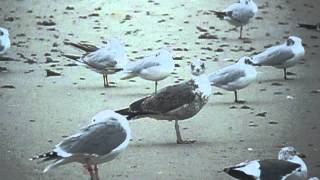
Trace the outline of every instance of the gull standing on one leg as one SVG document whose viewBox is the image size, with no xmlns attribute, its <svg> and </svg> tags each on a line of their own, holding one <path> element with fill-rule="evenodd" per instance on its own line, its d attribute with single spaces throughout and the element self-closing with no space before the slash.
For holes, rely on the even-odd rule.
<svg viewBox="0 0 320 180">
<path fill-rule="evenodd" d="M 271 47 L 260 53 L 252 57 L 253 59 L 254 64 L 264 66 L 274 66 L 272 67 L 283 69 L 284 73 L 284 79 L 287 80 L 287 74 L 286 69 L 293 66 L 297 64 L 302 57 L 304 56 L 305 52 L 305 50 L 302 44 L 302 40 L 298 37 L 294 36 L 290 36 L 286 41 L 285 43 Z"/>
<path fill-rule="evenodd" d="M 92 180 L 99 180 L 97 165 L 112 160 L 128 146 L 131 135 L 131 131 L 127 119 L 123 116 L 110 110 L 105 110 L 96 114 L 92 119 L 92 123 L 82 129 L 77 133 L 66 138 L 61 142 L 50 152 L 31 158 L 30 160 L 42 159 L 41 162 L 54 161 L 43 170 L 44 173 L 52 169 L 65 164 L 75 162 L 81 163 L 87 170 L 90 174 Z"/>
<path fill-rule="evenodd" d="M 155 93 L 157 92 L 157 88 L 158 82 L 168 77 L 172 72 L 174 68 L 174 64 L 172 55 L 169 51 L 169 50 L 165 48 L 162 48 L 155 53 L 155 54 L 145 57 L 142 59 L 133 62 L 129 62 L 127 66 L 126 66 L 124 70 L 125 76 L 120 79 L 124 80 L 129 79 L 139 76 L 143 79 L 153 81 L 155 82 Z"/>
<path fill-rule="evenodd" d="M 253 0 L 241 0 L 237 3 L 235 3 L 229 6 L 223 11 L 221 12 L 213 11 L 214 13 L 219 19 L 228 21 L 230 24 L 236 27 L 240 27 L 240 37 L 238 38 L 242 39 L 243 38 L 242 34 L 243 28 L 243 26 L 247 25 L 255 16 L 258 11 L 258 10 L 257 6 Z"/>
<path fill-rule="evenodd" d="M 209 97 L 211 93 L 211 87 L 207 75 L 204 74 L 205 70 L 205 65 L 203 61 L 199 60 L 194 60 L 191 65 L 191 71 L 193 76 L 191 80 L 179 84 L 168 86 L 162 89 L 157 93 L 148 96 L 136 101 L 129 105 L 129 107 L 121 110 L 116 111 L 117 113 L 128 116 L 127 119 L 134 119 L 146 117 L 150 117 L 159 120 L 164 120 L 175 121 L 175 128 L 177 140 L 177 144 L 183 144 L 192 143 L 196 141 L 184 141 L 182 138 L 179 127 L 178 121 L 188 119 L 192 117 L 198 113 L 208 101 Z"/>
<path fill-rule="evenodd" d="M 63 56 L 70 58 L 79 62 L 88 68 L 94 71 L 103 75 L 104 87 L 110 87 L 108 79 L 108 74 L 114 74 L 117 72 L 122 71 L 124 67 L 127 63 L 128 62 L 128 58 L 124 48 L 121 43 L 118 39 L 113 38 L 108 40 L 106 46 L 98 49 L 92 52 L 87 53 L 81 57 L 80 58 L 75 56 L 65 55 Z M 73 43 L 67 43 L 74 46 Z M 77 47 L 81 49 L 83 49 L 83 48 L 76 46 Z"/>
<path fill-rule="evenodd" d="M 233 64 L 218 70 L 217 71 L 210 74 L 209 75 L 209 79 L 213 86 L 214 86 L 230 91 L 234 91 L 235 97 L 235 102 L 238 103 L 238 102 L 237 91 L 246 87 L 256 79 L 257 72 L 256 71 L 255 67 L 253 67 L 252 59 L 249 57 L 242 57 L 236 62 L 238 63 Z"/>
<path fill-rule="evenodd" d="M 0 27 L 0 54 L 4 54 L 10 47 L 11 45 L 9 37 L 9 33 L 7 29 Z"/>
</svg>

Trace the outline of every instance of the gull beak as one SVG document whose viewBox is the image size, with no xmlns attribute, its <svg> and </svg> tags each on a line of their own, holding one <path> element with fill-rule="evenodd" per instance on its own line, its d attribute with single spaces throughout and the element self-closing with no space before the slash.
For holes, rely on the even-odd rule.
<svg viewBox="0 0 320 180">
<path fill-rule="evenodd" d="M 297 155 L 298 157 L 302 158 L 306 158 L 306 155 L 302 153 L 298 152 Z"/>
</svg>

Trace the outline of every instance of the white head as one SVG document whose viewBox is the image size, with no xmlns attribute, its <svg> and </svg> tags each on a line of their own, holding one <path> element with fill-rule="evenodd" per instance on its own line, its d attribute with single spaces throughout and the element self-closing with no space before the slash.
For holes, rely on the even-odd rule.
<svg viewBox="0 0 320 180">
<path fill-rule="evenodd" d="M 290 36 L 286 41 L 286 45 L 289 46 L 299 45 L 300 44 L 301 46 L 302 40 L 302 39 L 298 37 L 294 36 Z"/>
<path fill-rule="evenodd" d="M 191 64 L 191 71 L 192 75 L 197 76 L 201 75 L 202 74 L 205 72 L 205 63 L 199 59 L 196 59 L 192 61 Z"/>
<path fill-rule="evenodd" d="M 318 180 L 320 179 L 316 177 L 312 177 L 307 180 Z"/>
<path fill-rule="evenodd" d="M 316 26 L 316 30 L 319 31 L 320 31 L 320 23 L 317 23 Z"/>
<path fill-rule="evenodd" d="M 169 48 L 164 47 L 160 49 L 155 53 L 155 57 L 162 59 L 165 58 L 165 59 L 169 59 L 173 61 L 172 55 Z"/>
<path fill-rule="evenodd" d="M 123 116 L 111 110 L 104 110 L 99 112 L 93 117 L 92 118 L 92 124 L 101 123 L 99 122 L 115 121 L 119 121 L 120 123 L 123 122 L 127 122 L 127 119 Z"/>
<path fill-rule="evenodd" d="M 243 56 L 245 57 L 242 57 L 239 59 L 238 60 L 236 63 L 250 65 L 254 65 L 253 61 L 251 57 Z"/>
<path fill-rule="evenodd" d="M 9 37 L 9 33 L 7 29 L 3 28 L 0 27 L 0 37 Z"/>
<path fill-rule="evenodd" d="M 293 159 L 295 157 L 305 158 L 305 155 L 301 153 L 297 152 L 295 148 L 291 146 L 287 146 L 289 147 L 285 147 L 280 150 L 278 154 L 278 159 L 281 160 L 285 160 L 287 161 Z"/>
<path fill-rule="evenodd" d="M 239 3 L 244 4 L 248 4 L 253 2 L 253 0 L 240 0 Z"/>
</svg>

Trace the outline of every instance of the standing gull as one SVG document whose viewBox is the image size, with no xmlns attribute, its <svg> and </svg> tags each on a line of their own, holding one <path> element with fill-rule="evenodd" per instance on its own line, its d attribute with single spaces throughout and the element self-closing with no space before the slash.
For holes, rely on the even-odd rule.
<svg viewBox="0 0 320 180">
<path fill-rule="evenodd" d="M 253 0 L 241 0 L 237 3 L 235 3 L 229 6 L 224 10 L 221 12 L 213 11 L 214 13 L 219 19 L 228 21 L 230 24 L 236 27 L 239 27 L 240 25 L 240 37 L 238 38 L 242 39 L 242 36 L 243 26 L 247 25 L 255 16 L 258 11 L 258 10 L 257 6 Z"/>
<path fill-rule="evenodd" d="M 167 49 L 163 48 L 159 50 L 154 54 L 146 57 L 142 59 L 132 62 L 129 62 L 127 66 L 125 67 L 124 71 L 126 74 L 125 76 L 121 78 L 123 80 L 130 79 L 138 76 L 146 80 L 154 81 L 155 83 L 155 92 L 157 92 L 157 87 L 158 81 L 160 81 L 164 79 L 170 75 L 174 68 L 174 65 L 172 55 Z"/>
<path fill-rule="evenodd" d="M 255 64 L 265 66 L 272 66 L 276 68 L 280 68 L 284 70 L 284 79 L 287 80 L 287 76 L 286 69 L 293 66 L 298 63 L 299 60 L 304 56 L 305 52 L 304 48 L 302 45 L 302 40 L 298 37 L 294 36 L 290 36 L 286 41 L 285 43 L 271 47 L 260 53 L 252 57 Z"/>
<path fill-rule="evenodd" d="M 299 153 L 292 147 L 285 147 L 280 150 L 278 154 L 278 159 L 255 160 L 243 162 L 235 166 L 228 168 L 224 168 L 224 172 L 237 179 L 244 180 L 256 180 L 254 179 L 263 180 L 282 180 L 294 178 L 294 179 L 307 180 L 307 168 L 303 160 L 299 157 L 305 157 L 303 154 Z M 315 180 L 318 178 L 314 177 L 308 180 Z"/>
<path fill-rule="evenodd" d="M 256 71 L 255 67 L 253 67 L 252 59 L 249 57 L 242 57 L 236 63 L 223 68 L 213 73 L 209 74 L 209 79 L 213 86 L 214 86 L 230 91 L 234 91 L 235 99 L 236 103 L 240 102 L 237 97 L 237 91 L 246 87 L 256 79 L 257 72 Z"/>
<path fill-rule="evenodd" d="M 30 160 L 42 159 L 41 162 L 50 161 L 54 161 L 43 170 L 44 173 L 54 168 L 68 163 L 77 162 L 83 164 L 90 174 L 92 180 L 99 180 L 97 165 L 112 160 L 127 147 L 131 136 L 131 131 L 127 119 L 123 116 L 110 110 L 105 110 L 96 114 L 92 119 L 92 123 L 85 127 L 75 134 L 68 137 L 61 142 L 50 152 L 31 158 Z"/>
<path fill-rule="evenodd" d="M 9 37 L 9 33 L 7 29 L 3 28 L 0 27 L 0 54 L 4 54 L 10 47 L 11 46 Z"/>
<path fill-rule="evenodd" d="M 191 80 L 179 84 L 168 86 L 151 95 L 134 102 L 128 108 L 117 111 L 120 114 L 128 116 L 128 119 L 133 119 L 138 118 L 149 117 L 154 118 L 158 120 L 174 120 L 177 139 L 177 144 L 183 144 L 192 143 L 196 141 L 183 141 L 180 133 L 178 121 L 188 119 L 192 117 L 197 114 L 208 101 L 209 97 L 211 93 L 211 87 L 207 75 L 204 74 L 205 70 L 205 64 L 200 60 L 194 60 L 191 65 L 191 71 L 193 76 Z"/>
<path fill-rule="evenodd" d="M 88 52 L 80 58 L 78 57 L 67 55 L 63 55 L 65 56 L 72 59 L 77 61 L 84 65 L 88 68 L 94 71 L 103 75 L 104 87 L 109 87 L 108 74 L 114 74 L 117 72 L 121 71 L 127 63 L 128 62 L 128 58 L 123 46 L 119 40 L 114 38 L 108 40 L 106 46 L 91 52 Z M 83 50 L 87 49 L 91 50 L 95 50 L 90 45 L 90 48 L 85 48 L 81 46 L 77 46 L 76 44 L 72 43 L 67 43 L 79 48 Z"/>
</svg>

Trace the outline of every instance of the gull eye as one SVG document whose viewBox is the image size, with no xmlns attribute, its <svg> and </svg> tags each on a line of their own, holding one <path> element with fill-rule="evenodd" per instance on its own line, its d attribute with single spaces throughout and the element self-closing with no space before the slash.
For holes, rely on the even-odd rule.
<svg viewBox="0 0 320 180">
<path fill-rule="evenodd" d="M 159 52 L 155 54 L 156 57 L 160 56 L 160 52 Z"/>
<path fill-rule="evenodd" d="M 292 39 L 288 39 L 287 41 L 287 45 L 290 46 L 294 44 L 294 41 Z"/>
</svg>

